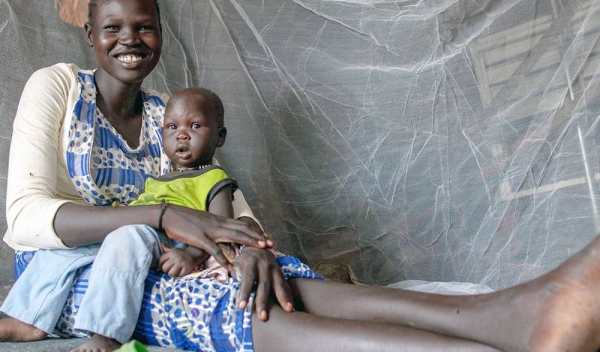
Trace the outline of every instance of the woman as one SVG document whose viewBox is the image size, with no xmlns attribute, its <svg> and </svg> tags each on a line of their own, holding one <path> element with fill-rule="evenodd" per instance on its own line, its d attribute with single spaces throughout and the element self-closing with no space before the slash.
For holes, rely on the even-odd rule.
<svg viewBox="0 0 600 352">
<path fill-rule="evenodd" d="M 85 204 L 126 203 L 137 196 L 137 181 L 167 171 L 167 165 L 156 143 L 164 104 L 162 96 L 141 88 L 142 81 L 154 68 L 159 58 L 162 41 L 158 5 L 154 0 L 107 0 L 90 2 L 90 23 L 85 27 L 89 43 L 93 48 L 99 67 L 92 75 L 71 65 L 59 65 L 34 74 L 25 88 L 16 119 L 10 157 L 7 203 L 9 228 L 5 241 L 17 250 L 75 247 L 100 242 L 113 230 L 128 224 L 143 224 L 156 228 L 163 227 L 169 237 L 203 249 L 223 263 L 226 263 L 214 241 L 222 240 L 250 244 L 235 261 L 242 278 L 237 287 L 242 320 L 250 320 L 254 323 L 230 334 L 240 342 L 230 347 L 237 350 L 286 351 L 368 350 L 389 351 L 418 349 L 471 350 L 598 350 L 600 306 L 596 297 L 600 287 L 600 239 L 595 241 L 556 270 L 532 282 L 488 295 L 468 296 L 441 296 L 392 289 L 331 283 L 319 280 L 296 278 L 285 283 L 280 266 L 268 250 L 269 241 L 248 216 L 242 221 L 229 220 L 170 205 L 163 214 L 158 206 L 120 207 L 89 206 Z M 198 349 L 199 343 L 192 346 L 177 344 L 190 341 L 185 333 L 194 331 L 194 314 L 191 310 L 182 323 L 192 323 L 190 330 L 171 330 L 163 335 L 136 336 L 156 344 Z M 139 326 L 151 324 L 154 310 L 141 310 Z M 157 310 L 172 310 L 150 293 L 147 298 Z M 19 336 L 35 340 L 35 332 L 24 326 Z M 85 345 L 78 351 L 109 350 L 103 346 Z M 166 277 L 153 282 L 159 286 L 176 285 Z M 255 309 L 251 309 L 250 294 L 256 281 Z M 186 300 L 195 301 L 200 295 L 193 290 L 185 295 Z M 0 340 L 14 340 L 16 336 L 6 336 L 0 323 Z M 206 349 L 225 350 L 223 346 L 214 344 Z M 102 143 L 107 134 L 118 139 Z M 121 176 L 116 184 L 105 180 Z M 65 311 L 77 305 L 70 302 Z"/>
<path fill-rule="evenodd" d="M 145 224 L 156 228 L 161 221 L 169 236 L 205 250 L 222 264 L 228 263 L 215 242 L 219 240 L 264 247 L 271 244 L 252 218 L 252 214 L 240 193 L 236 195 L 236 214 L 241 221 L 222 218 L 180 207 L 170 207 L 162 214 L 159 206 L 124 207 L 94 206 L 126 203 L 136 198 L 144 180 L 149 175 L 159 176 L 171 167 L 160 146 L 160 129 L 166 96 L 141 88 L 142 80 L 155 68 L 161 53 L 162 37 L 157 3 L 153 1 L 95 2 L 90 4 L 90 21 L 86 26 L 87 38 L 96 55 L 99 67 L 95 72 L 81 70 L 73 65 L 62 64 L 38 71 L 31 78 L 23 93 L 15 121 L 9 168 L 10 172 L 7 199 L 7 219 L 10 224 L 5 241 L 18 252 L 17 259 L 28 260 L 32 255 L 31 250 L 75 247 L 102 241 L 107 234 L 126 224 Z M 257 280 L 257 308 L 265 315 L 271 284 L 275 285 L 279 296 L 291 303 L 291 298 L 280 269 L 271 259 L 260 267 L 253 265 L 273 255 L 267 251 L 254 251 L 249 247 L 236 264 L 247 278 L 242 305 L 247 304 L 252 287 Z"/>
</svg>

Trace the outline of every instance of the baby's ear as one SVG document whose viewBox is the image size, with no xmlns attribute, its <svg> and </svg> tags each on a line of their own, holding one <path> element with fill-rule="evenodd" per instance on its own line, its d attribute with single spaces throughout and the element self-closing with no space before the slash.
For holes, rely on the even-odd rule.
<svg viewBox="0 0 600 352">
<path fill-rule="evenodd" d="M 218 136 L 217 147 L 220 147 L 224 145 L 226 138 L 227 134 L 227 130 L 226 127 L 221 127 L 220 129 L 219 127 Z"/>
</svg>

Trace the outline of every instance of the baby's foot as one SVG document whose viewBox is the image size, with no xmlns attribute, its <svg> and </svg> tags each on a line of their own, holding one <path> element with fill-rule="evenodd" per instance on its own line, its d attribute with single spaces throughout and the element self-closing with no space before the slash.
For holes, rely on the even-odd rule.
<svg viewBox="0 0 600 352">
<path fill-rule="evenodd" d="M 11 317 L 0 319 L 0 342 L 26 342 L 42 340 L 47 337 L 47 333 L 33 326 Z"/>
<path fill-rule="evenodd" d="M 117 341 L 108 337 L 102 336 L 103 335 L 93 334 L 92 337 L 78 347 L 72 350 L 71 352 L 111 352 L 121 347 L 121 344 Z"/>
</svg>

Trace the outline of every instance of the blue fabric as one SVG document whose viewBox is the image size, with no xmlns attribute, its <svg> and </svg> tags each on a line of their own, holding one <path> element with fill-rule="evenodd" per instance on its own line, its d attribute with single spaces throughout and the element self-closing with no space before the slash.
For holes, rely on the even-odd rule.
<svg viewBox="0 0 600 352">
<path fill-rule="evenodd" d="M 68 171 L 74 185 L 83 199 L 91 205 L 107 206 L 115 202 L 126 204 L 137 198 L 148 176 L 157 177 L 170 171 L 172 166 L 162 151 L 162 132 L 161 127 L 165 104 L 159 97 L 144 90 L 142 96 L 144 107 L 142 133 L 145 143 L 133 151 L 104 117 L 96 105 L 96 90 L 93 71 L 81 70 L 78 74 L 80 97 L 73 110 L 74 117 L 69 128 L 70 142 L 66 150 Z M 238 310 L 237 294 L 240 285 L 232 279 L 224 283 L 211 278 L 207 279 L 182 278 L 174 279 L 165 274 L 151 270 L 145 279 L 141 311 L 132 337 L 146 344 L 201 351 L 252 351 L 251 316 L 252 296 L 246 310 Z M 73 277 L 68 279 L 74 282 L 69 291 L 54 331 L 58 335 L 68 337 L 83 337 L 88 333 L 74 329 L 76 317 L 89 287 L 94 287 L 94 281 L 89 281 L 91 264 L 77 270 Z M 283 257 L 278 259 L 286 278 L 297 277 L 320 278 L 296 258 Z M 17 252 L 15 256 L 15 278 L 19 277 L 34 257 L 34 252 Z M 100 283 L 111 281 L 101 279 Z"/>
<path fill-rule="evenodd" d="M 223 284 L 213 279 L 174 279 L 163 273 L 151 269 L 145 280 L 144 291 L 140 312 L 133 337 L 144 344 L 197 351 L 252 351 L 251 316 L 250 305 L 240 315 L 235 297 L 240 284 L 234 280 Z M 63 309 L 63 316 L 72 316 L 76 315 L 88 285 L 88 279 L 91 265 L 87 265 L 78 272 L 67 303 Z M 276 259 L 286 278 L 303 278 L 324 279 L 311 270 L 297 258 L 290 256 L 283 256 Z M 36 252 L 17 252 L 15 256 L 15 277 L 23 272 L 34 256 Z M 55 333 L 65 337 L 81 337 L 86 335 L 76 331 L 65 334 L 68 329 L 68 322 L 59 320 Z M 219 296 L 217 303 L 207 311 L 203 308 L 209 296 Z M 210 323 L 208 327 L 197 327 L 199 319 L 209 319 Z M 231 332 L 222 330 L 224 325 L 235 326 L 235 331 Z M 231 338 L 233 333 L 240 340 L 232 343 Z M 233 320 L 233 324 L 228 324 Z"/>
</svg>

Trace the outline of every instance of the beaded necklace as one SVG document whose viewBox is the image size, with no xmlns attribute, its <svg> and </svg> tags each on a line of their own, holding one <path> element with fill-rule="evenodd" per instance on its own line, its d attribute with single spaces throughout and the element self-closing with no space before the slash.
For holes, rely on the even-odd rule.
<svg viewBox="0 0 600 352">
<path fill-rule="evenodd" d="M 195 170 L 201 170 L 208 167 L 212 166 L 212 164 L 205 164 L 207 165 L 202 165 L 190 167 L 179 166 L 179 164 L 177 167 L 179 172 Z"/>
</svg>

